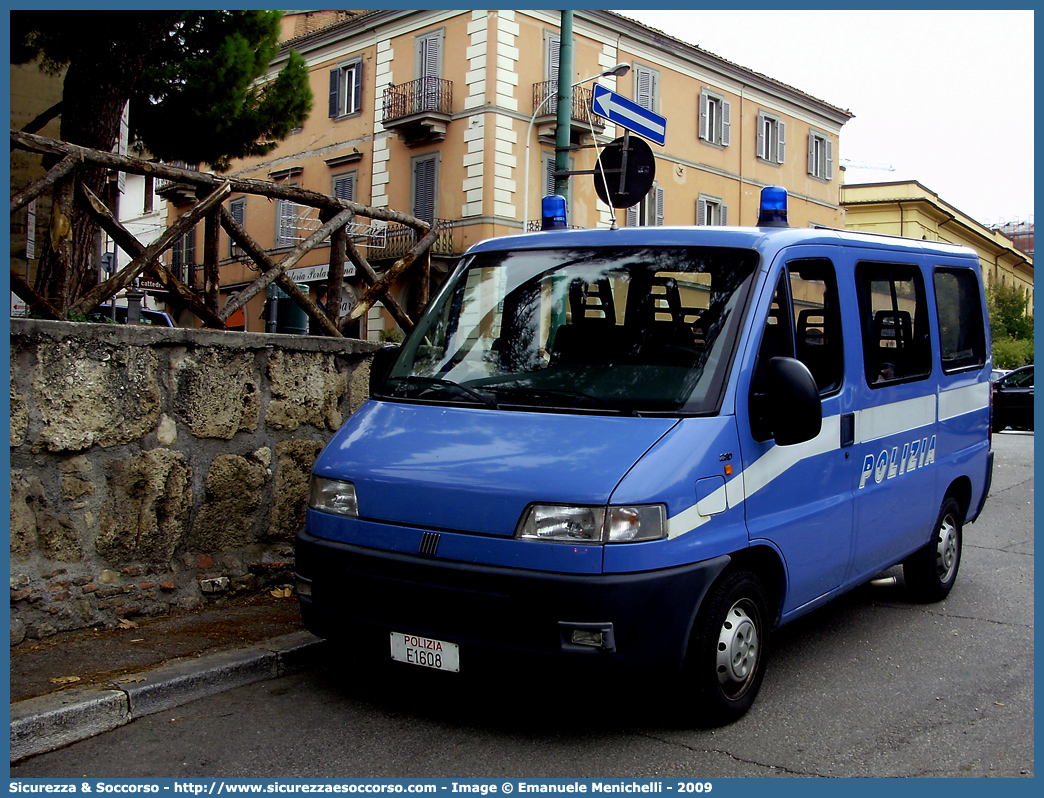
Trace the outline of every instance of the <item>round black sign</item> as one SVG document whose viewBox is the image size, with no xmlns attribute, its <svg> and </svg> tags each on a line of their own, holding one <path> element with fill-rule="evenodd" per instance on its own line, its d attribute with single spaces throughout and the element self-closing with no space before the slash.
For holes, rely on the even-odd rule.
<svg viewBox="0 0 1044 798">
<path fill-rule="evenodd" d="M 633 206 L 642 200 L 650 190 L 655 177 L 655 160 L 649 144 L 643 139 L 633 135 L 615 139 L 603 149 L 595 168 L 594 180 L 596 193 L 601 201 L 614 208 L 625 208 Z M 626 139 L 627 145 L 627 156 L 621 181 L 621 166 L 624 161 L 624 144 Z"/>
</svg>

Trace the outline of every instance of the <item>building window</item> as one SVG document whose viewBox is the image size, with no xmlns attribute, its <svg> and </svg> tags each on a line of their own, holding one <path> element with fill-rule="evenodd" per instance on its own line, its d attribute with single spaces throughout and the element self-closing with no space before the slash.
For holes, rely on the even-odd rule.
<svg viewBox="0 0 1044 798">
<path fill-rule="evenodd" d="M 545 31 L 545 70 L 546 80 L 551 82 L 553 86 L 557 86 L 559 73 L 561 39 L 559 34 Z"/>
<path fill-rule="evenodd" d="M 171 251 L 171 272 L 189 287 L 194 287 L 195 259 L 195 226 L 174 242 Z"/>
<path fill-rule="evenodd" d="M 334 197 L 352 202 L 356 201 L 357 172 L 353 172 L 333 177 L 332 192 Z"/>
<path fill-rule="evenodd" d="M 635 102 L 644 109 L 655 112 L 659 110 L 659 91 L 660 75 L 658 70 L 635 64 L 634 69 L 634 92 Z"/>
<path fill-rule="evenodd" d="M 437 200 L 439 153 L 414 158 L 412 163 L 411 190 L 411 212 L 413 216 L 431 224 L 435 223 L 437 211 Z"/>
<path fill-rule="evenodd" d="M 701 194 L 697 200 L 696 225 L 722 226 L 727 225 L 727 207 L 722 199 Z"/>
<path fill-rule="evenodd" d="M 757 140 L 757 155 L 760 160 L 781 164 L 785 161 L 785 123 L 776 116 L 759 111 L 758 117 Z"/>
<path fill-rule="evenodd" d="M 823 134 L 810 129 L 808 145 L 808 172 L 811 176 L 828 181 L 833 178 L 833 142 Z"/>
<path fill-rule="evenodd" d="M 245 208 L 246 198 L 241 198 L 229 202 L 229 212 L 232 217 L 241 227 L 245 225 Z M 243 253 L 242 249 L 229 237 L 229 250 L 228 254 L 230 258 L 235 258 L 240 257 Z"/>
<path fill-rule="evenodd" d="M 421 82 L 418 91 L 419 111 L 434 111 L 439 109 L 439 102 L 441 95 L 440 79 L 442 74 L 442 47 L 444 31 L 441 29 L 426 33 L 416 38 L 416 65 L 415 72 L 417 77 Z"/>
<path fill-rule="evenodd" d="M 554 154 L 545 152 L 543 157 L 545 186 L 544 184 L 544 196 L 550 196 L 556 194 L 556 180 L 554 174 L 556 170 L 556 159 Z M 567 195 L 567 221 L 572 218 L 571 212 L 573 191 L 571 187 L 573 184 L 570 177 L 569 182 L 570 188 Z M 570 158 L 568 168 L 571 172 L 575 167 L 575 159 Z M 533 229 L 539 229 L 539 225 L 537 227 Z"/>
<path fill-rule="evenodd" d="M 275 248 L 294 246 L 297 241 L 298 237 L 299 206 L 291 200 L 279 199 L 276 203 L 276 233 Z M 292 186 L 297 184 L 288 184 Z"/>
<path fill-rule="evenodd" d="M 700 94 L 699 138 L 708 143 L 727 147 L 730 143 L 730 126 L 731 104 L 722 97 L 711 93 L 705 89 Z"/>
<path fill-rule="evenodd" d="M 650 190 L 640 202 L 626 209 L 626 226 L 630 227 L 643 226 L 662 226 L 664 222 L 664 192 L 663 188 L 654 183 Z"/>
<path fill-rule="evenodd" d="M 362 58 L 349 63 L 341 65 L 330 71 L 330 78 L 329 116 L 333 118 L 355 114 L 359 113 L 362 109 Z"/>
<path fill-rule="evenodd" d="M 332 193 L 335 198 L 352 202 L 356 201 L 357 172 L 354 171 L 349 173 L 332 177 Z M 351 232 L 353 222 L 349 221 L 347 230 Z"/>
</svg>

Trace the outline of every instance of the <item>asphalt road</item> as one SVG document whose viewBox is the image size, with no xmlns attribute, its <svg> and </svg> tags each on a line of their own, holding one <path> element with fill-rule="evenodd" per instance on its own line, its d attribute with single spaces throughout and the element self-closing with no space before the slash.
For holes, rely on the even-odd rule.
<svg viewBox="0 0 1044 798">
<path fill-rule="evenodd" d="M 657 678 L 595 683 L 579 671 L 480 681 L 415 669 L 366 668 L 338 658 L 310 672 L 242 688 L 135 721 L 124 727 L 12 767 L 10 777 L 271 777 L 692 777 L 1030 777 L 1034 776 L 1033 589 L 1033 433 L 1006 432 L 993 436 L 997 459 L 991 496 L 979 521 L 965 528 L 965 548 L 958 582 L 946 602 L 930 605 L 908 604 L 902 587 L 863 587 L 775 633 L 773 658 L 755 707 L 741 721 L 717 730 L 693 730 L 669 717 L 670 694 Z"/>
</svg>

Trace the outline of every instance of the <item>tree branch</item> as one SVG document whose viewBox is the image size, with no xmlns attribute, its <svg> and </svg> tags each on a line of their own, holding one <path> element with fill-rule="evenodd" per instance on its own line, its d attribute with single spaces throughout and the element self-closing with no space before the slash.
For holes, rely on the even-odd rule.
<svg viewBox="0 0 1044 798">
<path fill-rule="evenodd" d="M 86 201 L 85 208 L 98 222 L 103 229 L 112 237 L 116 244 L 133 258 L 137 257 L 144 253 L 146 247 L 116 219 L 100 199 L 82 182 L 80 186 L 83 197 Z M 145 268 L 162 283 L 165 289 L 179 297 L 193 314 L 197 316 L 208 327 L 224 329 L 225 325 L 217 315 L 201 302 L 197 295 L 154 258 Z"/>
<path fill-rule="evenodd" d="M 280 268 L 263 249 L 234 218 L 225 207 L 221 206 L 221 224 L 227 232 L 267 274 Z M 287 293 L 313 318 L 320 324 L 327 333 L 334 337 L 343 337 L 340 331 L 326 315 L 322 313 L 308 295 L 301 291 L 293 281 L 282 272 L 274 280 Z M 226 319 L 243 305 L 234 306 L 229 312 L 229 304 L 240 295 L 237 294 L 230 298 L 222 312 L 221 318 Z"/>
<path fill-rule="evenodd" d="M 198 203 L 188 212 L 179 217 L 175 223 L 157 240 L 131 261 L 125 268 L 108 280 L 94 288 L 70 307 L 70 313 L 87 313 L 102 301 L 110 297 L 131 283 L 149 263 L 167 249 L 173 245 L 174 241 L 186 233 L 202 217 L 230 193 L 230 185 L 226 182 L 204 200 Z"/>
<path fill-rule="evenodd" d="M 11 213 L 15 212 L 42 194 L 59 180 L 70 173 L 81 161 L 74 155 L 70 154 L 48 171 L 39 179 L 25 188 L 22 192 L 15 194 L 11 199 Z"/>
</svg>

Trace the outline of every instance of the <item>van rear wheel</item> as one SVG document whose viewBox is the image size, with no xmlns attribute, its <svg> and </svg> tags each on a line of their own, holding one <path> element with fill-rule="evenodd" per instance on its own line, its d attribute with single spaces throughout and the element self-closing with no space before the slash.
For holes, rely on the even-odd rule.
<svg viewBox="0 0 1044 798">
<path fill-rule="evenodd" d="M 760 580 L 754 572 L 738 568 L 726 572 L 715 584 L 704 599 L 695 621 L 683 670 L 683 692 L 686 696 L 686 711 L 695 715 L 699 725 L 717 726 L 731 722 L 742 716 L 753 703 L 762 682 L 768 653 L 767 597 Z"/>
<path fill-rule="evenodd" d="M 904 579 L 911 594 L 917 601 L 936 602 L 946 598 L 956 580 L 961 558 L 963 541 L 960 504 L 951 496 L 947 496 L 942 505 L 933 536 L 927 545 L 903 562 Z"/>
</svg>

